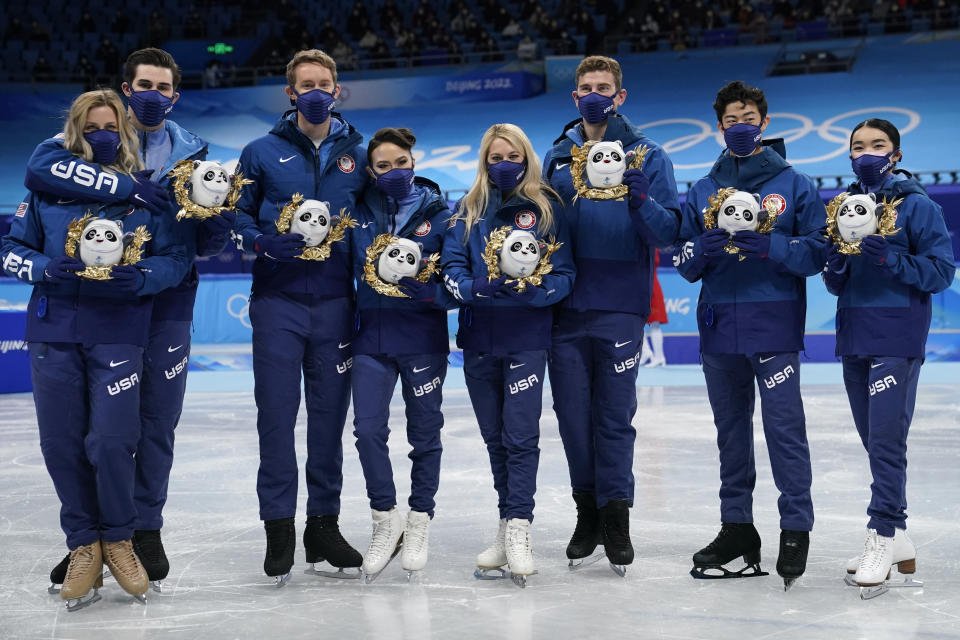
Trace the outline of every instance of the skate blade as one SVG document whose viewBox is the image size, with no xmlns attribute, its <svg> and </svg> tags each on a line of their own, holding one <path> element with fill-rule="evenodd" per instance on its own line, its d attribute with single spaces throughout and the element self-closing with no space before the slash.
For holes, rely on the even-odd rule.
<svg viewBox="0 0 960 640">
<path fill-rule="evenodd" d="M 783 578 L 784 586 L 784 593 L 790 590 L 796 582 L 798 578 Z"/>
<path fill-rule="evenodd" d="M 131 594 L 133 600 L 144 606 L 148 603 L 147 602 L 146 593 L 141 594 Z"/>
<path fill-rule="evenodd" d="M 162 581 L 158 580 L 154 581 L 150 581 L 150 587 L 154 592 L 159 593 L 163 593 L 162 586 L 163 588 Z"/>
<path fill-rule="evenodd" d="M 626 577 L 627 565 L 620 565 L 610 562 L 609 565 L 612 570 L 619 576 L 622 577 Z"/>
<path fill-rule="evenodd" d="M 65 604 L 67 611 L 72 613 L 85 608 L 93 604 L 102 599 L 98 589 L 94 588 L 91 593 L 88 593 L 81 597 L 67 600 Z"/>
<path fill-rule="evenodd" d="M 55 595 L 61 592 L 62 585 L 60 584 L 52 583 L 47 590 L 48 594 Z"/>
<path fill-rule="evenodd" d="M 401 535 L 397 542 L 396 546 L 390 557 L 382 569 L 374 573 L 367 573 L 361 568 L 360 570 L 363 576 L 363 584 L 370 584 L 376 580 L 379 576 L 401 552 L 403 544 L 403 536 Z"/>
<path fill-rule="evenodd" d="M 855 581 L 851 582 L 844 580 L 849 585 L 854 586 L 858 586 L 860 590 L 860 597 L 863 601 L 875 598 L 887 593 L 890 589 L 907 588 L 923 589 L 924 582 L 910 578 L 905 578 L 901 580 L 886 580 L 883 584 L 870 586 L 858 585 Z"/>
<path fill-rule="evenodd" d="M 511 581 L 516 585 L 524 590 L 527 584 L 527 579 L 528 575 L 524 574 L 515 574 L 511 573 Z"/>
<path fill-rule="evenodd" d="M 473 574 L 476 579 L 483 580 L 497 580 L 506 578 L 506 571 L 501 567 L 477 567 Z"/>
<path fill-rule="evenodd" d="M 355 571 L 346 571 L 345 568 L 339 567 L 334 571 L 316 568 L 316 563 L 310 563 L 310 567 L 304 571 L 304 574 L 335 579 L 341 579 L 348 580 L 359 579 L 362 575 L 360 567 L 351 567 L 348 569 L 355 569 Z"/>
<path fill-rule="evenodd" d="M 292 576 L 292 571 L 289 571 L 283 575 L 274 577 L 274 586 L 277 588 L 282 588 L 291 580 Z"/>
<path fill-rule="evenodd" d="M 696 579 L 705 579 L 710 580 L 760 577 L 769 575 L 769 573 L 761 570 L 759 564 L 753 564 L 744 567 L 738 571 L 730 571 L 722 566 L 709 566 L 693 567 L 690 571 L 690 575 Z M 709 571 L 720 571 L 720 574 L 706 573 Z"/>
<path fill-rule="evenodd" d="M 599 561 L 605 557 L 604 552 L 597 552 L 592 555 L 579 559 L 569 559 L 568 568 L 571 571 L 577 571 L 593 564 Z"/>
</svg>

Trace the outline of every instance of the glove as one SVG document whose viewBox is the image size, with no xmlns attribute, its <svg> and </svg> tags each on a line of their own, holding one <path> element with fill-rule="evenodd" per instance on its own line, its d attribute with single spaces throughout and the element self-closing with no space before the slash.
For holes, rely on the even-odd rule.
<svg viewBox="0 0 960 640">
<path fill-rule="evenodd" d="M 404 277 L 399 280 L 398 284 L 400 290 L 414 300 L 421 302 L 431 302 L 435 299 L 436 291 L 436 281 L 431 277 L 425 284 L 413 278 L 409 277 Z"/>
<path fill-rule="evenodd" d="M 285 234 L 275 235 L 262 234 L 255 239 L 254 248 L 258 256 L 269 258 L 277 261 L 286 262 L 291 261 L 302 253 L 305 246 L 303 238 L 298 234 L 289 233 Z"/>
<path fill-rule="evenodd" d="M 162 214 L 170 210 L 169 193 L 166 188 L 148 179 L 154 170 L 142 170 L 133 174 L 134 186 L 127 200 L 136 207 L 144 208 L 155 214 Z"/>
<path fill-rule="evenodd" d="M 724 248 L 728 243 L 730 239 L 729 233 L 725 229 L 716 228 L 704 232 L 700 237 L 700 244 L 703 255 L 710 257 L 720 256 L 724 254 Z"/>
<path fill-rule="evenodd" d="M 639 169 L 629 169 L 623 173 L 623 183 L 628 186 L 629 194 L 629 204 L 630 208 L 637 209 L 641 207 L 646 200 L 650 186 L 650 179 Z"/>
<path fill-rule="evenodd" d="M 829 270 L 835 273 L 841 273 L 846 267 L 847 256 L 841 253 L 839 245 L 833 245 L 830 249 L 826 260 L 826 264 Z"/>
<path fill-rule="evenodd" d="M 219 214 L 206 219 L 202 223 L 210 234 L 216 236 L 227 234 L 233 228 L 237 218 L 236 212 L 232 210 L 224 210 Z"/>
<path fill-rule="evenodd" d="M 884 237 L 877 235 L 870 235 L 862 239 L 860 246 L 862 255 L 874 264 L 878 266 L 884 265 L 888 260 L 890 252 L 889 243 Z"/>
<path fill-rule="evenodd" d="M 507 275 L 503 275 L 489 282 L 487 278 L 482 276 L 474 279 L 471 290 L 471 294 L 473 298 L 493 298 L 496 293 L 507 279 Z"/>
<path fill-rule="evenodd" d="M 43 279 L 52 283 L 62 283 L 76 280 L 78 277 L 76 272 L 84 270 L 85 266 L 80 260 L 70 257 L 64 255 L 55 257 L 50 260 L 44 270 Z"/>
<path fill-rule="evenodd" d="M 523 303 L 530 303 L 537 294 L 536 288 L 533 286 L 528 284 L 524 291 L 521 292 L 516 290 L 513 285 L 504 284 L 499 288 L 495 294 L 495 298 L 508 298 L 516 300 Z"/>
<path fill-rule="evenodd" d="M 744 255 L 765 258 L 769 255 L 771 239 L 769 235 L 759 233 L 747 230 L 742 230 L 735 233 L 733 239 L 733 244 L 740 249 Z"/>
<path fill-rule="evenodd" d="M 112 280 L 111 284 L 114 290 L 132 294 L 136 293 L 144 284 L 145 278 L 142 272 L 136 267 L 132 265 L 117 265 L 112 267 L 110 274 Z"/>
</svg>

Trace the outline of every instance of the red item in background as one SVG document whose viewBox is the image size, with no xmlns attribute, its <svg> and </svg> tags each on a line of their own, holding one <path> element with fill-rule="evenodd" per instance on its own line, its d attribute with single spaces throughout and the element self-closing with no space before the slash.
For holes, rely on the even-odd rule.
<svg viewBox="0 0 960 640">
<path fill-rule="evenodd" d="M 655 266 L 653 276 L 653 283 L 651 297 L 651 309 L 650 314 L 647 320 L 647 324 L 658 322 L 662 324 L 668 323 L 668 318 L 665 306 L 663 293 L 657 277 L 656 268 L 659 264 L 659 251 L 655 249 Z"/>
</svg>

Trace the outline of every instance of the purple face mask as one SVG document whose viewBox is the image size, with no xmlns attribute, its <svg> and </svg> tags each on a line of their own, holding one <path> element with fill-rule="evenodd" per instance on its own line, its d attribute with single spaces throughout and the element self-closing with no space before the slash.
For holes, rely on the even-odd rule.
<svg viewBox="0 0 960 640">
<path fill-rule="evenodd" d="M 514 162 L 506 160 L 488 166 L 488 175 L 503 194 L 507 194 L 511 192 L 518 186 L 524 175 L 526 168 L 526 161 L 520 162 Z"/>
<path fill-rule="evenodd" d="M 139 122 L 146 127 L 155 127 L 161 124 L 173 108 L 173 101 L 156 90 L 146 90 L 144 91 L 133 91 L 129 99 L 129 104 Z"/>
<path fill-rule="evenodd" d="M 93 162 L 98 164 L 109 165 L 113 163 L 118 153 L 120 145 L 120 136 L 118 132 L 103 129 L 84 134 L 84 138 L 91 146 L 93 153 Z"/>
<path fill-rule="evenodd" d="M 591 124 L 598 124 L 606 121 L 609 117 L 615 113 L 616 109 L 613 99 L 594 92 L 578 98 L 578 110 L 586 121 Z"/>
<path fill-rule="evenodd" d="M 892 151 L 886 154 L 880 155 L 864 154 L 854 159 L 851 157 L 853 171 L 857 176 L 861 183 L 869 188 L 874 188 L 878 186 L 882 183 L 883 179 L 895 166 L 895 162 L 890 159 L 895 151 Z"/>
<path fill-rule="evenodd" d="M 413 188 L 414 178 L 414 173 L 413 169 L 399 168 L 394 168 L 376 177 L 376 184 L 379 189 L 387 195 L 398 201 L 408 196 Z"/>
<path fill-rule="evenodd" d="M 743 123 L 738 123 L 727 128 L 724 132 L 724 139 L 728 149 L 736 156 L 743 157 L 751 155 L 762 142 L 762 130 L 758 127 L 754 125 Z"/>
<path fill-rule="evenodd" d="M 297 109 L 304 117 L 309 122 L 314 125 L 318 125 L 327 121 L 334 106 L 335 99 L 332 94 L 319 89 L 315 89 L 299 94 L 294 93 L 297 95 L 296 104 Z"/>
</svg>

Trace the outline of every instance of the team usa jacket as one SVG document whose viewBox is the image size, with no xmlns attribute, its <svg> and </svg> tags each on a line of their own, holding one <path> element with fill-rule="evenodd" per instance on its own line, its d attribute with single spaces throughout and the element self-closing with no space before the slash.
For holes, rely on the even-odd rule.
<svg viewBox="0 0 960 640">
<path fill-rule="evenodd" d="M 473 227 L 468 238 L 464 239 L 465 224 L 460 219 L 448 227 L 443 248 L 444 281 L 448 290 L 461 305 L 457 343 L 461 349 L 501 355 L 517 351 L 549 349 L 551 340 L 552 314 L 551 307 L 568 295 L 573 285 L 575 272 L 569 235 L 562 217 L 555 215 L 553 228 L 545 236 L 537 230 L 540 212 L 531 201 L 514 196 L 504 203 L 499 189 L 490 186 L 490 198 L 485 213 Z M 504 226 L 529 231 L 543 243 L 552 239 L 564 244 L 551 256 L 552 271 L 543 277 L 541 286 L 535 288 L 536 294 L 528 303 L 508 296 L 475 297 L 472 292 L 474 280 L 478 278 L 488 279 L 488 269 L 483 257 L 490 233 Z"/>
<path fill-rule="evenodd" d="M 624 116 L 615 115 L 608 119 L 604 140 L 621 142 L 625 151 L 635 150 L 644 145 L 649 148 L 642 169 L 651 184 L 648 196 L 638 212 L 647 227 L 642 236 L 630 219 L 628 199 L 595 201 L 580 197 L 574 202 L 575 191 L 570 171 L 573 144 L 584 144 L 581 120 L 570 122 L 544 159 L 543 177 L 562 197 L 565 205 L 562 214 L 569 230 L 576 267 L 576 284 L 561 307 L 580 311 L 599 310 L 649 315 L 650 308 L 654 247 L 666 248 L 674 244 L 680 227 L 680 211 L 672 162 L 660 146 L 648 138 Z"/>
<path fill-rule="evenodd" d="M 413 354 L 446 353 L 449 349 L 446 310 L 454 307 L 455 303 L 442 284 L 438 273 L 434 278 L 436 293 L 432 302 L 423 302 L 407 298 L 391 297 L 377 293 L 365 280 L 366 251 L 378 235 L 386 233 L 409 239 L 421 245 L 421 268 L 433 253 L 441 252 L 445 233 L 452 215 L 436 184 L 424 178 L 415 177 L 415 188 L 419 198 L 402 227 L 396 229 L 393 219 L 397 212 L 397 203 L 370 182 L 355 210 L 359 225 L 351 231 L 357 294 L 357 334 L 353 342 L 353 354 Z M 377 256 L 373 256 L 373 265 L 375 269 Z"/>
<path fill-rule="evenodd" d="M 890 175 L 876 194 L 878 202 L 904 199 L 897 208 L 896 233 L 885 237 L 891 251 L 885 263 L 877 265 L 861 255 L 848 256 L 841 273 L 825 270 L 823 276 L 828 290 L 839 297 L 836 323 L 838 355 L 875 356 L 923 358 L 931 319 L 931 294 L 941 292 L 950 286 L 955 275 L 953 250 L 941 207 L 929 198 L 921 185 L 908 172 L 900 170 Z M 866 192 L 858 182 L 847 188 L 853 194 Z"/>
<path fill-rule="evenodd" d="M 55 194 L 61 196 L 60 200 L 72 199 L 80 203 L 126 203 L 135 185 L 132 177 L 105 172 L 99 165 L 85 162 L 64 148 L 62 134 L 40 143 L 28 160 L 25 185 L 31 191 Z M 196 268 L 192 266 L 195 257 L 215 255 L 221 252 L 230 237 L 225 233 L 212 233 L 208 226 L 195 219 L 185 219 L 174 223 L 173 229 L 191 264 L 182 281 L 155 296 L 153 308 L 153 320 L 192 320 L 198 280 Z M 171 209 L 168 215 L 174 219 L 179 209 L 173 194 L 173 183 L 167 174 L 181 160 L 202 160 L 206 158 L 207 143 L 169 119 L 163 125 L 172 142 L 171 154 L 161 169 L 150 176 L 150 181 L 166 185 L 170 193 Z"/>
<path fill-rule="evenodd" d="M 802 351 L 806 305 L 806 277 L 821 272 L 826 256 L 825 226 L 826 216 L 824 205 L 812 180 L 789 165 L 784 158 L 785 153 L 779 141 L 764 141 L 762 152 L 742 159 L 724 151 L 707 176 L 699 180 L 688 193 L 683 212 L 680 247 L 674 257 L 674 264 L 685 279 L 702 283 L 697 313 L 702 352 L 716 354 Z M 739 259 L 739 255 L 724 254 L 711 258 L 704 256 L 700 244 L 700 235 L 705 232 L 703 209 L 708 206 L 708 197 L 728 186 L 759 195 L 762 204 L 773 202 L 780 214 L 771 235 L 768 257 Z"/>
<path fill-rule="evenodd" d="M 144 209 L 134 209 L 126 204 L 58 203 L 62 198 L 53 194 L 31 193 L 17 210 L 9 233 L 0 246 L 3 268 L 8 274 L 35 286 L 28 305 L 26 340 L 30 342 L 54 342 L 146 345 L 155 293 L 181 282 L 189 266 L 189 259 L 174 227 L 175 220 L 162 216 L 154 216 Z M 44 281 L 44 271 L 52 258 L 64 255 L 69 222 L 84 215 L 89 211 L 97 217 L 120 221 L 125 234 L 144 224 L 152 238 L 143 244 L 143 259 L 136 264 L 144 277 L 142 287 L 135 293 L 123 293 L 114 288 L 112 282 L 81 279 L 64 283 Z"/>
<path fill-rule="evenodd" d="M 249 143 L 242 151 L 237 171 L 255 182 L 245 187 L 237 207 L 237 244 L 239 249 L 252 252 L 260 234 L 278 234 L 276 223 L 284 206 L 299 192 L 304 198 L 329 202 L 333 226 L 339 223 L 343 209 L 352 216 L 356 202 L 369 179 L 365 170 L 367 162 L 361 134 L 334 112 L 331 116 L 331 130 L 319 149 L 296 125 L 297 111 L 292 109 L 284 114 L 268 134 Z M 348 236 L 342 241 L 333 243 L 331 256 L 324 261 L 298 260 L 280 262 L 259 255 L 253 266 L 253 293 L 268 291 L 315 295 L 321 298 L 353 297 L 353 275 L 349 240 Z"/>
</svg>

